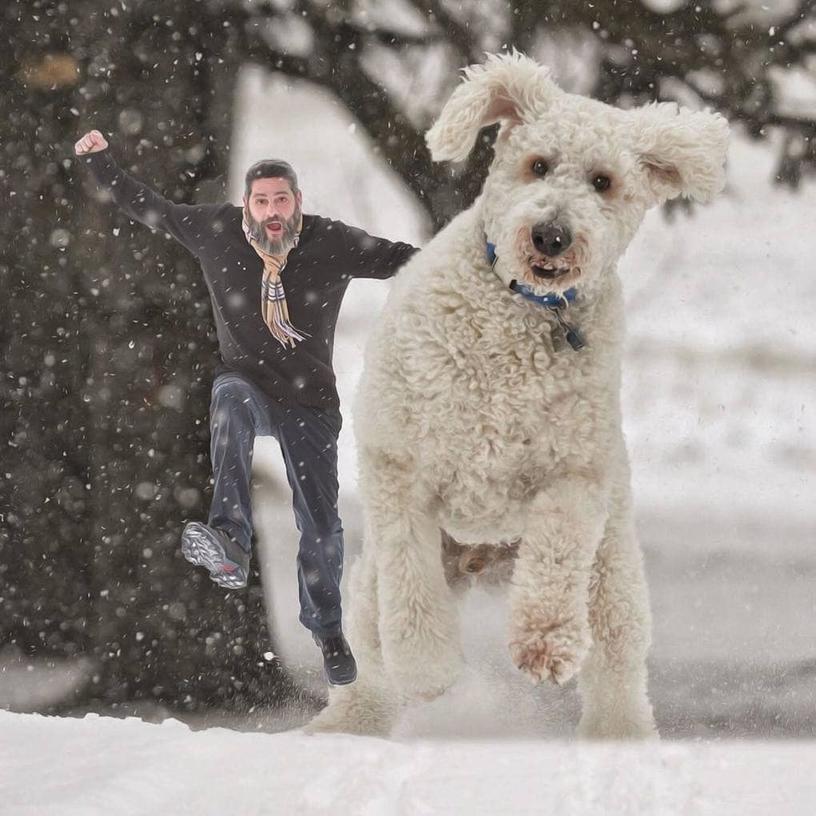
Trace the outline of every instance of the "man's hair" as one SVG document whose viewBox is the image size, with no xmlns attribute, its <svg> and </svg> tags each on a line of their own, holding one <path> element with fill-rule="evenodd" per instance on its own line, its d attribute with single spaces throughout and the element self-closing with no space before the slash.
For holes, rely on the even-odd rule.
<svg viewBox="0 0 816 816">
<path fill-rule="evenodd" d="M 253 181 L 258 179 L 267 178 L 283 178 L 288 181 L 294 195 L 299 191 L 296 173 L 289 163 L 282 160 L 267 159 L 257 162 L 250 167 L 246 174 L 245 181 L 245 197 L 249 198 L 251 191 Z"/>
</svg>

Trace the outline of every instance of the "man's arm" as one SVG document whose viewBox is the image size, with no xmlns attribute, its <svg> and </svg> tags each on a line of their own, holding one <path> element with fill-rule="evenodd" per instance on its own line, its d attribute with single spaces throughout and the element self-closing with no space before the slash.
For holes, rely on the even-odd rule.
<svg viewBox="0 0 816 816">
<path fill-rule="evenodd" d="M 202 234 L 212 228 L 212 215 L 216 205 L 195 205 L 177 204 L 169 201 L 129 175 L 116 164 L 106 140 L 99 131 L 91 131 L 83 136 L 75 145 L 75 151 L 80 160 L 88 166 L 98 184 L 109 193 L 116 204 L 132 219 L 155 229 L 160 229 L 170 234 L 193 254 L 197 256 L 203 243 Z"/>
<path fill-rule="evenodd" d="M 361 229 L 343 225 L 344 238 L 347 254 L 344 265 L 347 269 L 350 277 L 386 279 L 391 277 L 420 249 L 404 242 L 392 242 L 382 238 L 374 237 Z"/>
</svg>

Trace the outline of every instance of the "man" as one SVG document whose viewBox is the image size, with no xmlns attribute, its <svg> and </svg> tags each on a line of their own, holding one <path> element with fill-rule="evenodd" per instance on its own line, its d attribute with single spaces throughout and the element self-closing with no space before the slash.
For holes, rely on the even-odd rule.
<svg viewBox="0 0 816 816">
<path fill-rule="evenodd" d="M 208 523 L 189 522 L 182 535 L 182 553 L 193 564 L 205 567 L 218 585 L 238 589 L 247 583 L 252 533 L 250 475 L 254 438 L 259 435 L 276 436 L 284 457 L 300 539 L 298 558 L 300 618 L 321 649 L 329 682 L 338 686 L 356 680 L 356 663 L 342 632 L 340 588 L 343 559 L 343 530 L 337 510 L 337 438 L 342 423 L 332 364 L 334 333 L 339 308 L 350 278 L 387 278 L 395 274 L 417 248 L 376 238 L 340 222 L 301 212 L 302 197 L 294 170 L 284 161 L 270 160 L 252 165 L 246 175 L 243 206 L 173 204 L 127 174 L 115 163 L 103 134 L 95 130 L 84 135 L 74 146 L 101 186 L 130 218 L 167 232 L 199 259 L 210 294 L 221 359 L 212 388 L 210 419 L 214 492 Z"/>
</svg>

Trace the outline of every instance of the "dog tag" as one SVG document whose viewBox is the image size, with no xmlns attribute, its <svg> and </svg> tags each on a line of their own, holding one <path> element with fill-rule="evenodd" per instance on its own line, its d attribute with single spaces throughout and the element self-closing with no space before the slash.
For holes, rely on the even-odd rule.
<svg viewBox="0 0 816 816">
<path fill-rule="evenodd" d="M 565 319 L 560 308 L 553 310 L 555 314 L 566 341 L 575 352 L 581 349 L 586 345 L 585 340 L 579 329 Z"/>
<path fill-rule="evenodd" d="M 582 349 L 586 344 L 583 336 L 578 329 L 570 324 L 566 324 L 565 332 L 567 341 L 573 350 L 578 351 Z"/>
<path fill-rule="evenodd" d="M 550 334 L 552 347 L 554 352 L 557 353 L 563 350 L 565 346 L 565 335 L 560 322 L 557 322 L 552 325 Z"/>
</svg>

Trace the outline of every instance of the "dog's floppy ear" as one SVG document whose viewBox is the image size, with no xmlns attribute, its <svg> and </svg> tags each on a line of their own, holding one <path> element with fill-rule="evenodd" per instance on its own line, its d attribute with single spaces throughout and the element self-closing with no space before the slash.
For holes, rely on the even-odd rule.
<svg viewBox="0 0 816 816">
<path fill-rule="evenodd" d="M 681 195 L 703 202 L 708 201 L 721 191 L 725 184 L 725 162 L 728 143 L 729 129 L 727 120 L 718 113 L 692 111 L 679 107 L 674 103 L 655 103 L 631 112 L 635 117 L 635 148 L 638 158 L 645 172 L 653 205 Z"/>
<path fill-rule="evenodd" d="M 443 108 L 438 120 L 426 134 L 426 142 L 435 161 L 461 161 L 467 158 L 481 129 L 498 121 L 503 121 L 506 127 L 521 123 L 529 116 L 541 111 L 559 90 L 549 78 L 549 70 L 514 49 L 512 53 L 500 55 L 488 55 L 486 63 L 470 66 L 464 70 L 464 78 Z"/>
</svg>

